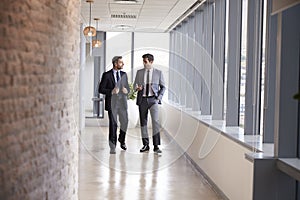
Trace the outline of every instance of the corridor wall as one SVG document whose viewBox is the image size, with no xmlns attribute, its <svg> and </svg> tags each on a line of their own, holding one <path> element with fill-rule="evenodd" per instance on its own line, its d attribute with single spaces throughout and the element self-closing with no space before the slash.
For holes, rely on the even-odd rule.
<svg viewBox="0 0 300 200">
<path fill-rule="evenodd" d="M 78 110 L 78 87 L 80 27 L 80 2 L 76 0 L 53 1 L 49 0 L 42 1 L 36 0 L 13 1 L 3 0 L 0 4 L 0 77 L 0 157 L 0 199 L 77 199 L 78 169 L 78 139 L 77 120 L 79 115 Z"/>
</svg>

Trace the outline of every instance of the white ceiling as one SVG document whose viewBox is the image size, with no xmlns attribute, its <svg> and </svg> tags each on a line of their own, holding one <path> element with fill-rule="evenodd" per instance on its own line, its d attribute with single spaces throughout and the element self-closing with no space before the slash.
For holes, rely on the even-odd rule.
<svg viewBox="0 0 300 200">
<path fill-rule="evenodd" d="M 91 24 L 95 27 L 99 30 L 104 31 L 123 31 L 146 32 L 164 32 L 194 4 L 199 0 L 137 0 L 137 3 L 133 4 L 119 4 L 114 1 L 116 0 L 94 0 L 94 3 L 92 3 L 92 7 Z M 90 4 L 85 1 L 86 0 L 81 0 L 81 14 L 82 20 L 85 25 L 89 25 L 89 14 Z M 121 18 L 125 15 L 135 15 L 137 18 L 131 18 L 127 19 Z M 100 18 L 97 28 L 94 18 Z M 111 17 L 111 15 L 119 15 L 119 18 L 114 18 Z M 126 28 L 127 25 L 131 28 Z"/>
</svg>

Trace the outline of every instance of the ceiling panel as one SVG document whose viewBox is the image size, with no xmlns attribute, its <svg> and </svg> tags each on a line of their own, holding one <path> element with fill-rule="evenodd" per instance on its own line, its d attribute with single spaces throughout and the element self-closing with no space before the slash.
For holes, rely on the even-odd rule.
<svg viewBox="0 0 300 200">
<path fill-rule="evenodd" d="M 137 3 L 133 4 L 121 4 L 115 3 L 115 0 L 95 0 L 92 4 L 91 24 L 96 27 L 96 22 L 92 19 L 96 17 L 101 19 L 98 24 L 98 30 L 105 31 L 135 31 L 158 32 L 164 32 L 187 10 L 198 0 L 137 0 Z M 89 22 L 89 5 L 91 5 L 84 0 L 81 0 L 81 17 L 82 21 L 86 26 Z M 135 15 L 137 18 L 129 19 L 124 19 L 125 15 Z M 131 27 L 126 29 L 124 28 L 119 30 L 115 26 L 124 27 Z"/>
<path fill-rule="evenodd" d="M 123 12 L 124 11 L 129 11 L 134 12 L 132 11 L 139 12 L 142 6 L 143 5 L 127 5 L 113 4 L 109 4 L 110 11 L 117 11 L 115 10 Z"/>
</svg>

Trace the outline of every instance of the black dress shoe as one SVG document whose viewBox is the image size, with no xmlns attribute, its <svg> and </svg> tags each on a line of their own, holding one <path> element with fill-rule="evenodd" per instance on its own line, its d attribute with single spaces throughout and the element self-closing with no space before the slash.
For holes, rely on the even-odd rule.
<svg viewBox="0 0 300 200">
<path fill-rule="evenodd" d="M 149 148 L 150 149 L 148 145 L 144 145 L 140 150 L 141 153 L 145 152 L 149 152 Z"/>
<path fill-rule="evenodd" d="M 121 143 L 120 145 L 121 149 L 126 150 L 127 150 L 126 144 L 125 143 Z"/>
<path fill-rule="evenodd" d="M 162 151 L 157 147 L 155 148 L 154 149 L 154 153 L 162 153 Z"/>
<path fill-rule="evenodd" d="M 120 140 L 120 138 L 117 140 L 121 143 L 120 144 L 121 149 L 126 150 L 127 150 L 127 148 L 125 142 L 122 143 Z"/>
<path fill-rule="evenodd" d="M 116 154 L 116 152 L 115 148 L 110 148 L 110 154 Z"/>
</svg>

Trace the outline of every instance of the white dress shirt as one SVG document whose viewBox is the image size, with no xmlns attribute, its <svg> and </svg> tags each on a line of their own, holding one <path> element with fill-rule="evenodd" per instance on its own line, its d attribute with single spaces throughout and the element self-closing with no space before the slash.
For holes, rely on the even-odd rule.
<svg viewBox="0 0 300 200">
<path fill-rule="evenodd" d="M 121 80 L 120 71 L 118 70 L 113 69 L 114 79 L 115 79 L 115 83 L 117 83 L 117 73 L 119 73 L 119 77 Z"/>
</svg>

